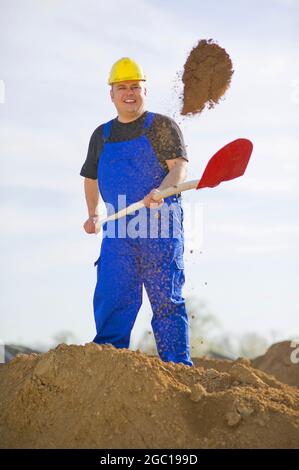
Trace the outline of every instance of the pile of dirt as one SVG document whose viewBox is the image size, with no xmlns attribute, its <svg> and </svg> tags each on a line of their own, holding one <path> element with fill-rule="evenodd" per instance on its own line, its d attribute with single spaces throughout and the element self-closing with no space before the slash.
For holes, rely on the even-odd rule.
<svg viewBox="0 0 299 470">
<path fill-rule="evenodd" d="M 198 358 L 199 357 L 192 358 L 193 363 L 195 367 L 202 367 L 206 369 L 212 368 L 215 369 L 220 372 L 229 372 L 232 366 L 233 361 L 229 359 L 217 359 L 211 358 L 207 356 L 205 356 Z M 244 362 L 244 357 L 243 360 Z"/>
<path fill-rule="evenodd" d="M 150 449 L 161 448 L 296 448 L 299 442 L 299 391 L 281 383 L 262 372 L 252 369 L 248 361 L 242 360 L 231 362 L 226 372 L 220 372 L 213 368 L 189 367 L 181 364 L 165 363 L 159 359 L 125 349 L 116 349 L 112 346 L 92 343 L 83 346 L 73 346 L 61 345 L 43 355 L 21 355 L 0 368 L 0 418 L 1 448 L 146 448 Z"/>
<path fill-rule="evenodd" d="M 212 108 L 217 104 L 230 85 L 233 72 L 232 66 L 232 62 L 227 52 L 211 39 L 207 40 L 200 40 L 196 46 L 192 50 L 185 63 L 182 79 L 184 85 L 183 98 L 183 102 L 181 112 L 182 115 L 200 113 L 205 107 Z"/>
<path fill-rule="evenodd" d="M 292 342 L 288 341 L 278 343 L 273 344 L 264 355 L 258 357 L 252 361 L 253 367 L 260 369 L 269 374 L 273 375 L 282 382 L 290 385 L 299 387 L 299 343 L 296 349 L 296 344 L 292 345 Z"/>
</svg>

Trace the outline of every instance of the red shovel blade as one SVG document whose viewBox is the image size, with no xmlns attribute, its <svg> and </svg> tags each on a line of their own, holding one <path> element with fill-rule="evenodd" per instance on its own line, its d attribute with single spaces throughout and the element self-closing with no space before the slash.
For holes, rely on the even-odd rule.
<svg viewBox="0 0 299 470">
<path fill-rule="evenodd" d="M 209 161 L 199 182 L 196 189 L 207 187 L 214 187 L 220 184 L 221 182 L 233 179 L 243 175 L 245 171 L 251 155 L 253 147 L 252 141 L 244 138 L 239 138 L 222 147 Z"/>
</svg>

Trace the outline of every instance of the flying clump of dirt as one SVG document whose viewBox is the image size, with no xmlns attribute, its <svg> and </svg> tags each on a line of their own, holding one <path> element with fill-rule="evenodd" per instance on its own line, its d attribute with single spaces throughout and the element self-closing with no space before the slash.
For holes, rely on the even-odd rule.
<svg viewBox="0 0 299 470">
<path fill-rule="evenodd" d="M 225 363 L 225 368 L 219 367 L 217 362 L 190 367 L 180 364 L 162 362 L 159 358 L 124 349 L 116 349 L 112 346 L 92 343 L 83 346 L 68 346 L 63 344 L 43 355 L 20 355 L 10 362 L 0 367 L 0 448 L 72 448 L 129 449 L 256 448 L 297 448 L 299 444 L 299 395 L 296 388 L 280 383 L 273 377 L 251 367 L 250 361 L 242 359 Z"/>
<path fill-rule="evenodd" d="M 192 50 L 185 64 L 182 79 L 184 86 L 183 97 L 183 102 L 181 112 L 182 115 L 201 113 L 207 105 L 209 109 L 214 107 L 219 101 L 229 87 L 231 82 L 231 78 L 233 73 L 232 62 L 227 52 L 211 39 L 207 40 L 200 40 L 197 45 Z"/>
</svg>

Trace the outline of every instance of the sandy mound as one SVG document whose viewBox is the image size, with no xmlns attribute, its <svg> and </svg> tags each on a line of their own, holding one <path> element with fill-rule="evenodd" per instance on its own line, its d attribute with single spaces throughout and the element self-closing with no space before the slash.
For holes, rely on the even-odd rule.
<svg viewBox="0 0 299 470">
<path fill-rule="evenodd" d="M 124 349 L 118 350 L 109 345 L 101 346 L 91 343 L 84 346 L 71 346 L 61 345 L 43 355 L 21 355 L 0 368 L 0 414 L 1 446 L 5 448 L 150 448 L 214 448 L 271 447 L 295 448 L 299 442 L 299 393 L 295 388 L 284 385 L 262 372 L 252 369 L 247 361 L 232 361 L 227 372 L 162 362 L 158 359 Z"/>
<path fill-rule="evenodd" d="M 215 369 L 220 372 L 229 372 L 232 366 L 233 362 L 232 360 L 210 358 L 206 356 L 204 356 L 200 358 L 192 358 L 193 363 L 195 367 L 202 367 L 206 369 L 211 369 L 209 368 Z"/>
<path fill-rule="evenodd" d="M 275 376 L 280 381 L 287 384 L 299 387 L 299 362 L 295 363 L 291 362 L 291 356 L 292 352 L 299 359 L 299 353 L 295 351 L 295 348 L 291 346 L 291 341 L 285 341 L 279 343 L 273 344 L 268 350 L 265 355 L 258 357 L 251 362 L 253 366 Z"/>
<path fill-rule="evenodd" d="M 230 84 L 233 72 L 231 59 L 225 50 L 215 43 L 211 40 L 202 40 L 198 42 L 197 46 L 193 48 L 184 66 L 184 70 L 182 80 L 184 84 L 183 103 L 181 113 L 182 115 L 200 113 L 207 106 L 209 109 L 215 106 L 228 88 Z"/>
</svg>

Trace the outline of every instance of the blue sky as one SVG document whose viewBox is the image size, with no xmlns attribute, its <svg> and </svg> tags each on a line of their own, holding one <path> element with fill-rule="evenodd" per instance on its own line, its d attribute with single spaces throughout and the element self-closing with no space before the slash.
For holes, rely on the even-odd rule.
<svg viewBox="0 0 299 470">
<path fill-rule="evenodd" d="M 96 273 L 92 265 L 100 249 L 100 238 L 86 235 L 82 228 L 86 215 L 82 178 L 79 173 L 85 158 L 90 135 L 99 124 L 115 116 L 106 81 L 112 62 L 123 56 L 131 56 L 142 63 L 148 77 L 148 109 L 169 115 L 179 122 L 184 134 L 190 160 L 188 180 L 199 178 L 209 158 L 223 145 L 238 137 L 247 137 L 254 142 L 254 152 L 246 173 L 242 178 L 210 190 L 184 193 L 185 205 L 200 203 L 203 209 L 203 237 L 202 253 L 192 253 L 186 248 L 186 294 L 204 300 L 219 319 L 225 332 L 237 335 L 253 331 L 268 336 L 274 329 L 277 339 L 294 338 L 299 336 L 298 285 L 298 199 L 298 150 L 299 94 L 298 35 L 299 2 L 290 0 L 234 1 L 130 1 L 101 2 L 90 0 L 57 1 L 2 1 L 1 15 L 0 78 L 5 86 L 5 101 L 0 103 L 1 207 L 1 322 L 0 337 L 4 342 L 39 343 L 50 344 L 54 335 L 61 330 L 72 330 L 78 342 L 89 342 L 94 334 L 92 299 Z M 175 86 L 177 73 L 181 72 L 189 52 L 199 39 L 212 38 L 230 53 L 235 71 L 230 88 L 220 104 L 196 117 L 183 119 L 179 113 L 179 101 Z M 133 343 L 144 327 L 149 327 L 149 304 L 145 301 L 132 336 Z"/>
</svg>

